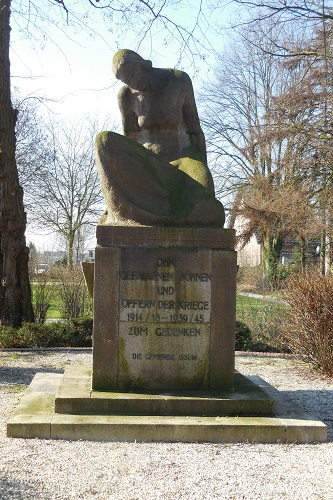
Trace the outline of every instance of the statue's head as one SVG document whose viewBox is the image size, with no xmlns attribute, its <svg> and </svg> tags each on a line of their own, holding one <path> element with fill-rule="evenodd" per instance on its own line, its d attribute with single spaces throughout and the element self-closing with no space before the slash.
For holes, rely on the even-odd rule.
<svg viewBox="0 0 333 500">
<path fill-rule="evenodd" d="M 152 61 L 143 59 L 140 55 L 133 51 L 128 49 L 121 49 L 113 57 L 112 69 L 116 77 L 125 83 L 130 87 L 136 90 L 144 90 L 147 83 L 147 73 L 152 67 Z"/>
</svg>

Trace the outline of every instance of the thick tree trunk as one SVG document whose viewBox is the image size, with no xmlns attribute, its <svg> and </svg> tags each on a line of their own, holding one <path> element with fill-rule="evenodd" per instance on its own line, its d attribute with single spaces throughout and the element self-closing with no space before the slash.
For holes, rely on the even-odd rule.
<svg viewBox="0 0 333 500">
<path fill-rule="evenodd" d="M 15 133 L 16 111 L 12 108 L 10 93 L 10 70 L 9 51 L 10 29 L 10 0 L 0 0 L 0 274 L 1 278 L 0 299 L 0 323 L 18 326 L 24 321 L 33 321 L 33 312 L 31 302 L 31 292 L 28 274 L 28 262 L 29 254 L 25 238 L 26 219 L 23 205 L 23 191 L 19 183 L 15 157 L 15 148 L 16 144 Z"/>
</svg>

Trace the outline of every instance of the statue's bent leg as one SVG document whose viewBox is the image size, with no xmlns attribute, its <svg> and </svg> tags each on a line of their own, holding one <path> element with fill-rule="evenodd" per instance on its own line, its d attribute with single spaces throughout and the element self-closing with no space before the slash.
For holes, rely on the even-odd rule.
<svg viewBox="0 0 333 500">
<path fill-rule="evenodd" d="M 153 153 L 145 148 L 140 144 L 122 135 L 111 132 L 101 132 L 96 139 L 96 161 L 103 194 L 107 205 L 107 215 L 104 219 L 104 224 L 122 222 L 129 220 L 136 221 L 142 224 L 162 223 L 169 218 L 170 208 L 168 188 L 166 180 L 168 170 L 173 169 L 170 165 L 162 161 Z"/>
<path fill-rule="evenodd" d="M 178 167 L 178 172 L 184 176 L 182 196 L 183 202 L 186 206 L 186 212 L 183 224 L 195 226 L 210 225 L 223 227 L 225 219 L 224 209 L 222 204 L 215 198 L 215 193 L 213 180 L 210 172 L 207 166 L 203 161 L 200 153 L 192 147 L 184 149 L 182 157 L 172 164 Z"/>
</svg>

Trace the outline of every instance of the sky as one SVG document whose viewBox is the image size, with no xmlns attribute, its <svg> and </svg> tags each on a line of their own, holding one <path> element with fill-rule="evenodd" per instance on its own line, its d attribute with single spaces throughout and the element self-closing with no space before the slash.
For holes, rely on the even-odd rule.
<svg viewBox="0 0 333 500">
<path fill-rule="evenodd" d="M 18 88 L 21 98 L 35 97 L 41 100 L 41 112 L 60 120 L 65 119 L 74 119 L 86 113 L 98 116 L 100 123 L 105 123 L 111 128 L 120 123 L 120 115 L 117 104 L 117 92 L 122 84 L 115 79 L 111 67 L 113 55 L 120 48 L 129 48 L 137 50 L 138 38 L 134 31 L 125 24 L 119 24 L 115 18 L 107 23 L 94 11 L 92 20 L 84 20 L 84 14 L 79 1 L 72 1 L 74 11 L 85 27 L 66 27 L 61 23 L 62 13 L 53 7 L 49 12 L 52 17 L 51 22 L 38 20 L 39 31 L 34 26 L 32 11 L 29 17 L 22 11 L 16 12 L 27 0 L 12 0 L 11 33 L 11 68 L 12 86 Z M 179 43 L 174 36 L 169 37 L 166 31 L 157 26 L 152 36 L 148 33 L 142 40 L 138 51 L 143 57 L 152 59 L 154 66 L 165 67 L 177 67 L 188 72 L 193 80 L 195 91 L 199 92 L 203 81 L 211 76 L 216 63 L 210 43 L 217 49 L 223 46 L 223 36 L 217 32 L 217 27 L 226 11 L 219 9 L 212 13 L 204 10 L 200 22 L 200 31 L 196 33 L 203 38 L 206 49 L 193 46 L 191 51 L 195 54 L 191 60 L 182 50 L 182 58 L 179 60 Z M 191 28 L 198 14 L 199 0 L 188 1 L 182 0 L 180 9 L 166 12 L 176 22 L 181 22 Z M 32 241 L 41 249 L 50 249 L 57 246 L 57 239 L 49 236 L 40 236 L 27 225 L 27 242 Z M 39 0 L 37 10 L 41 11 L 49 5 L 48 0 Z"/>
</svg>

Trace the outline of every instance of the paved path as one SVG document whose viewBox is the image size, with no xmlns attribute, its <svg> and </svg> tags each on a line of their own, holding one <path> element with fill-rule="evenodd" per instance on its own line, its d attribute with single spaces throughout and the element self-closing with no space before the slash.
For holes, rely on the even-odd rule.
<svg viewBox="0 0 333 500">
<path fill-rule="evenodd" d="M 238 295 L 256 299 L 263 300 L 269 302 L 285 303 L 286 304 L 287 302 L 277 297 L 273 297 L 268 295 L 254 293 L 248 292 L 237 292 Z"/>
</svg>

